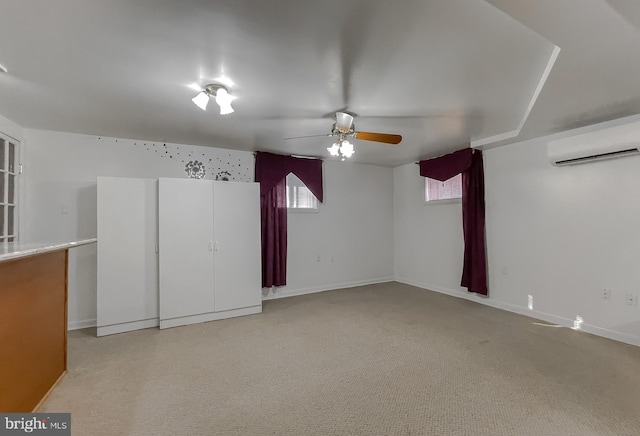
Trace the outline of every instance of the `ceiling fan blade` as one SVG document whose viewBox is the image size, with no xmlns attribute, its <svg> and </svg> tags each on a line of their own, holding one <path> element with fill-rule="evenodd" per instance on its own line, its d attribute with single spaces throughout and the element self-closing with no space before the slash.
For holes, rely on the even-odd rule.
<svg viewBox="0 0 640 436">
<path fill-rule="evenodd" d="M 300 139 L 305 138 L 322 137 L 326 137 L 333 136 L 333 134 L 321 134 L 317 135 L 309 135 L 303 136 L 291 137 L 283 138 L 283 140 Z"/>
<path fill-rule="evenodd" d="M 396 144 L 400 143 L 402 139 L 401 135 L 392 134 L 388 134 L 369 132 L 356 132 L 354 136 L 356 139 L 363 140 L 379 142 L 391 144 Z"/>
</svg>

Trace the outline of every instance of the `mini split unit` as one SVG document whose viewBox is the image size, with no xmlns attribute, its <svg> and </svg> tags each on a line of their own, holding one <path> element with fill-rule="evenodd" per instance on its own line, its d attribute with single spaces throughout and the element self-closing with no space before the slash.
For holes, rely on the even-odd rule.
<svg viewBox="0 0 640 436">
<path fill-rule="evenodd" d="M 622 120 L 617 120 L 618 125 L 611 126 L 612 123 L 603 123 L 600 129 L 548 142 L 547 148 L 549 160 L 553 165 L 560 166 L 572 165 L 636 155 L 640 155 L 640 122 L 637 117 L 629 117 L 637 121 L 618 124 Z"/>
</svg>

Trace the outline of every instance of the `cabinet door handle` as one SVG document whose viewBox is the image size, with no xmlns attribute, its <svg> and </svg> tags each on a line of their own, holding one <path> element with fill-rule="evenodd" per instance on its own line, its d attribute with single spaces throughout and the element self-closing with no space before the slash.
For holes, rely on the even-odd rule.
<svg viewBox="0 0 640 436">
<path fill-rule="evenodd" d="M 208 247 L 209 251 L 213 251 L 213 241 L 210 241 L 208 245 Z"/>
<path fill-rule="evenodd" d="M 217 252 L 218 250 L 218 241 L 215 241 L 214 246 L 214 251 Z"/>
</svg>

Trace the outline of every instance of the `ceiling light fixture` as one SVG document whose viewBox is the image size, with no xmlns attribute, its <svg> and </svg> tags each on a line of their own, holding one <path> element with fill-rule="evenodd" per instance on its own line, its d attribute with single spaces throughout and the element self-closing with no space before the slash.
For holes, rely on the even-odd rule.
<svg viewBox="0 0 640 436">
<path fill-rule="evenodd" d="M 355 151 L 353 145 L 349 141 L 345 139 L 345 135 L 340 134 L 338 142 L 334 143 L 331 147 L 327 148 L 331 156 L 342 156 L 341 160 L 343 161 L 347 158 L 349 158 L 353 155 Z"/>
<path fill-rule="evenodd" d="M 235 112 L 231 105 L 234 98 L 230 95 L 227 88 L 219 84 L 207 84 L 202 91 L 191 100 L 201 109 L 205 111 L 211 97 L 213 97 L 220 108 L 220 114 L 223 115 L 229 114 Z"/>
</svg>

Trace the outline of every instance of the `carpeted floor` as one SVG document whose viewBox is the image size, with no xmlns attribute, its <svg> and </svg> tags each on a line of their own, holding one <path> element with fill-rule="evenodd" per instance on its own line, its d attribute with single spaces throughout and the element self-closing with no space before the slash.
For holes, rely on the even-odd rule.
<svg viewBox="0 0 640 436">
<path fill-rule="evenodd" d="M 184 435 L 400 435 L 539 436 L 640 435 L 640 348 L 571 330 L 533 325 L 533 319 L 394 282 L 264 302 L 264 314 L 159 331 L 151 329 L 96 339 L 94 329 L 69 332 L 69 373 L 41 407 L 41 412 L 71 412 L 73 436 Z"/>
</svg>

